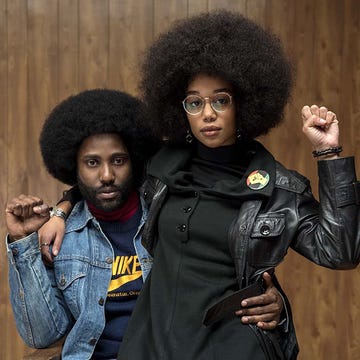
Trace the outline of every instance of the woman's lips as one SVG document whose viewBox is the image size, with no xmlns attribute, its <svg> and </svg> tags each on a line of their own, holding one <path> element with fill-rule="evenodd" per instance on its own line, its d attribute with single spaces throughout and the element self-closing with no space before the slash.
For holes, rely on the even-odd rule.
<svg viewBox="0 0 360 360">
<path fill-rule="evenodd" d="M 216 136 L 221 129 L 222 128 L 212 126 L 210 127 L 206 127 L 201 129 L 200 131 L 203 135 L 207 137 L 211 137 Z"/>
</svg>

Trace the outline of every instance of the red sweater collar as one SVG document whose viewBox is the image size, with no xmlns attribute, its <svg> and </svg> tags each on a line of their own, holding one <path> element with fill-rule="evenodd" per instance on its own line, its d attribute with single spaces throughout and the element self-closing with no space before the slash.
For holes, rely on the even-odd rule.
<svg viewBox="0 0 360 360">
<path fill-rule="evenodd" d="M 139 206 L 139 196 L 137 191 L 133 191 L 130 195 L 126 203 L 120 208 L 111 212 L 104 211 L 97 208 L 87 200 L 86 202 L 91 213 L 96 219 L 106 221 L 113 222 L 117 221 L 121 222 L 125 222 L 131 218 L 137 211 Z"/>
</svg>

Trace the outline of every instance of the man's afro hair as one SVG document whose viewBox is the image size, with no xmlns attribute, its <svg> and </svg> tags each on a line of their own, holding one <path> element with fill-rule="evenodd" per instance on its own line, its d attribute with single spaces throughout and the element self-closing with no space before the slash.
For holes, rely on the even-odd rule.
<svg viewBox="0 0 360 360">
<path fill-rule="evenodd" d="M 167 139 L 169 143 L 184 143 L 189 126 L 181 103 L 184 98 L 188 84 L 195 75 L 202 73 L 221 77 L 233 86 L 236 105 L 236 113 L 238 128 L 244 139 L 251 139 L 267 133 L 270 129 L 279 124 L 283 117 L 284 108 L 289 98 L 292 86 L 293 68 L 284 53 L 278 38 L 267 32 L 255 23 L 239 14 L 222 10 L 218 10 L 178 21 L 169 31 L 161 35 L 148 50 L 143 62 L 141 89 L 144 101 L 149 108 L 151 125 L 159 139 Z"/>
<path fill-rule="evenodd" d="M 45 165 L 50 174 L 64 183 L 74 185 L 77 181 L 77 152 L 83 140 L 89 136 L 102 133 L 118 133 L 127 147 L 132 163 L 135 185 L 139 186 L 142 180 L 145 160 L 156 150 L 155 142 L 151 139 L 149 130 L 140 125 L 140 120 L 145 113 L 142 102 L 128 94 L 119 91 L 106 89 L 92 89 L 69 97 L 57 105 L 51 112 L 45 121 L 40 136 L 40 148 Z"/>
</svg>

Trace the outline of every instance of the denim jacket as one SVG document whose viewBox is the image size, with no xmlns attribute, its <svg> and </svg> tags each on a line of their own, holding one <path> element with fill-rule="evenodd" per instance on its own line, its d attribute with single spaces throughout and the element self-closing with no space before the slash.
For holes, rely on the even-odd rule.
<svg viewBox="0 0 360 360">
<path fill-rule="evenodd" d="M 66 223 L 66 230 L 64 240 L 60 252 L 54 260 L 54 268 L 46 268 L 42 262 L 37 233 L 33 233 L 26 237 L 12 243 L 7 243 L 7 249 L 9 268 L 10 297 L 17 328 L 23 340 L 28 346 L 38 348 L 48 347 L 62 337 L 67 334 L 62 353 L 62 359 L 90 359 L 96 344 L 105 326 L 105 314 L 104 307 L 109 284 L 112 274 L 112 264 L 114 256 L 112 246 L 102 231 L 98 222 L 89 211 L 85 202 L 81 201 L 75 206 Z M 147 212 L 142 199 L 143 213 L 138 230 L 134 238 L 134 244 L 141 267 L 144 281 L 152 267 L 152 259 L 141 244 L 139 231 L 146 219 Z"/>
</svg>

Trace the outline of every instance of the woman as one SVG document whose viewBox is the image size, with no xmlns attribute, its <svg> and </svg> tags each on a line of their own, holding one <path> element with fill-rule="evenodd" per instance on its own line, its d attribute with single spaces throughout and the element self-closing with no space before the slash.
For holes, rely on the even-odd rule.
<svg viewBox="0 0 360 360">
<path fill-rule="evenodd" d="M 303 130 L 314 147 L 313 155 L 318 158 L 320 204 L 313 198 L 308 180 L 295 172 L 286 169 L 254 138 L 267 133 L 281 121 L 292 86 L 292 70 L 278 40 L 254 23 L 237 14 L 220 11 L 183 20 L 160 37 L 150 48 L 144 60 L 142 84 L 144 99 L 149 109 L 148 124 L 165 145 L 151 160 L 147 168 L 148 180 L 144 187 L 144 195 L 151 203 L 148 220 L 142 234 L 142 242 L 154 256 L 154 265 L 139 297 L 119 353 L 118 359 L 197 359 L 295 359 L 298 351 L 294 331 L 288 337 L 278 338 L 278 331 L 266 332 L 253 326 L 242 325 L 227 309 L 232 298 L 240 290 L 256 284 L 261 273 L 274 268 L 283 260 L 289 247 L 316 263 L 334 269 L 353 269 L 359 261 L 356 251 L 359 240 L 357 224 L 359 213 L 353 193 L 356 180 L 353 158 L 340 158 L 339 131 L 336 115 L 325 107 L 305 106 L 302 111 Z"/>
</svg>

